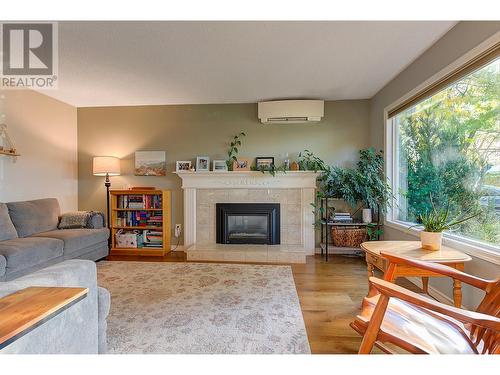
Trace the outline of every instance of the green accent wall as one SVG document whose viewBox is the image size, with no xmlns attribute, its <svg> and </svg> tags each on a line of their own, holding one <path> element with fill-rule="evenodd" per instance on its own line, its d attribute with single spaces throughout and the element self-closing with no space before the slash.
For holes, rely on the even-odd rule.
<svg viewBox="0 0 500 375">
<path fill-rule="evenodd" d="M 122 175 L 110 178 L 114 189 L 128 186 L 153 186 L 157 188 L 172 190 L 172 227 L 177 223 L 183 223 L 183 197 L 180 178 L 173 174 L 176 160 L 191 160 L 194 164 L 197 156 L 208 156 L 212 159 L 225 159 L 227 146 L 232 136 L 241 131 L 246 132 L 239 155 L 243 157 L 274 156 L 276 163 L 281 163 L 287 151 L 292 162 L 301 150 L 309 149 L 329 163 L 340 165 L 351 165 L 356 162 L 358 150 L 369 146 L 369 115 L 370 105 L 369 100 L 325 101 L 325 116 L 320 123 L 279 125 L 263 125 L 257 119 L 257 104 L 184 105 L 78 108 L 78 205 L 81 210 L 105 210 L 105 195 L 104 178 L 92 176 L 92 156 L 110 155 L 121 158 Z M 134 176 L 134 152 L 140 150 L 165 150 L 167 157 L 167 177 L 152 177 Z"/>
</svg>

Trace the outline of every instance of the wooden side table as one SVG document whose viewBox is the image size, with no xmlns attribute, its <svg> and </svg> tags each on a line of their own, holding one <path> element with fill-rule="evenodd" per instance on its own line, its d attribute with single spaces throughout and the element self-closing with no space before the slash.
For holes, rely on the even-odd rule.
<svg viewBox="0 0 500 375">
<path fill-rule="evenodd" d="M 88 288 L 56 287 L 31 287 L 15 292 L 0 299 L 0 349 L 1 349 L 63 311 L 87 296 L 88 292 Z"/>
<path fill-rule="evenodd" d="M 388 266 L 388 261 L 381 256 L 381 252 L 390 252 L 402 256 L 418 260 L 439 263 L 463 271 L 465 262 L 471 261 L 471 257 L 459 251 L 444 246 L 438 251 L 422 250 L 420 241 L 372 241 L 362 243 L 361 247 L 365 252 L 367 265 L 368 277 L 373 277 L 374 267 L 385 273 Z M 422 277 L 423 291 L 428 295 L 428 283 L 429 277 L 448 277 L 436 273 L 405 265 L 397 265 L 393 281 L 399 277 Z M 461 308 L 462 300 L 461 282 L 457 280 L 453 280 L 453 293 L 454 305 Z"/>
</svg>

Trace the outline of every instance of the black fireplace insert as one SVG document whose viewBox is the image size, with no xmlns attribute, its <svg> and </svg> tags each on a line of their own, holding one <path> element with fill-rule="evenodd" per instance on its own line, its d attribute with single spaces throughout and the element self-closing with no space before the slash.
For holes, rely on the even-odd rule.
<svg viewBox="0 0 500 375">
<path fill-rule="evenodd" d="M 273 203 L 216 203 L 216 242 L 223 244 L 269 244 L 271 245 L 280 244 L 280 205 Z"/>
</svg>

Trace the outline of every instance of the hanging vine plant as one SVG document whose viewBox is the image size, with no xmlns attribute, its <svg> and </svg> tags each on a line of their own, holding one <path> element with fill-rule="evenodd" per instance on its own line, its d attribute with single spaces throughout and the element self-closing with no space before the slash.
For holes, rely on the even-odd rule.
<svg viewBox="0 0 500 375">
<path fill-rule="evenodd" d="M 259 167 L 253 166 L 252 165 L 251 170 L 255 171 L 259 171 L 263 173 L 263 174 L 268 173 L 272 175 L 274 177 L 278 171 L 279 172 L 286 173 L 287 169 L 285 164 L 280 165 L 282 166 L 276 166 L 275 164 L 272 164 L 268 165 L 264 165 Z"/>
</svg>

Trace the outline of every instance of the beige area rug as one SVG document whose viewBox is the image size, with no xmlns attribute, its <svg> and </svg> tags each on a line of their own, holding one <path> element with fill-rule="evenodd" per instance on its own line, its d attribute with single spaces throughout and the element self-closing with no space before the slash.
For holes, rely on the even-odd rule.
<svg viewBox="0 0 500 375">
<path fill-rule="evenodd" d="M 228 264 L 123 262 L 112 261 L 97 263 L 99 284 L 111 292 L 111 310 L 108 319 L 108 353 L 148 353 L 265 354 L 311 353 L 291 269 L 289 266 Z"/>
</svg>

